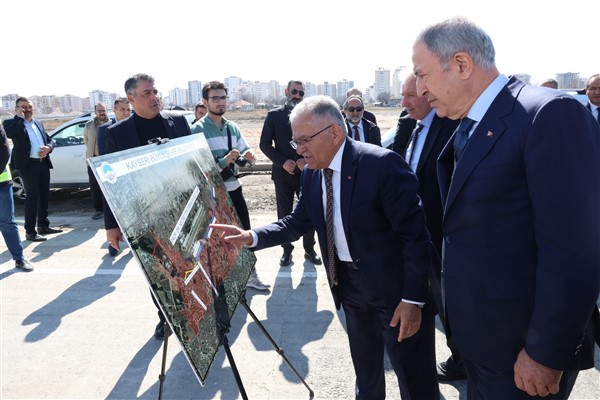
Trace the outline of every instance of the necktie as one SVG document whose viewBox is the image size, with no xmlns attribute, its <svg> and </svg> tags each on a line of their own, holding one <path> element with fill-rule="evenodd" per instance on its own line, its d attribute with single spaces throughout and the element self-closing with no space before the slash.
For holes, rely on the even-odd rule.
<svg viewBox="0 0 600 400">
<path fill-rule="evenodd" d="M 360 141 L 360 135 L 359 130 L 357 125 L 353 125 L 354 133 L 354 138 L 356 141 Z"/>
<path fill-rule="evenodd" d="M 469 118 L 465 118 L 461 120 L 461 121 L 455 133 L 454 145 L 455 159 L 456 163 L 459 160 L 469 139 L 468 133 L 475 122 Z"/>
<path fill-rule="evenodd" d="M 416 128 L 413 131 L 409 140 L 409 144 L 406 151 L 405 158 L 406 162 L 410 165 L 412 160 L 412 157 L 415 145 L 419 134 L 425 126 L 420 123 L 418 123 Z"/>
<path fill-rule="evenodd" d="M 595 110 L 597 110 L 597 120 L 600 125 L 600 107 L 599 107 Z"/>
<path fill-rule="evenodd" d="M 327 241 L 328 263 L 328 268 L 331 287 L 338 285 L 335 262 L 335 249 L 333 221 L 333 189 L 332 182 L 333 170 L 328 168 L 323 170 L 323 175 L 325 179 L 326 195 L 326 210 L 325 214 L 326 230 Z"/>
</svg>

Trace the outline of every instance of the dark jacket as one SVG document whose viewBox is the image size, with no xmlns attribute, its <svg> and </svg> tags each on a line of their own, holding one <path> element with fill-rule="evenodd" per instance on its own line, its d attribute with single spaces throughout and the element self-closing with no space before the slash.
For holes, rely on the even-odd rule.
<svg viewBox="0 0 600 400">
<path fill-rule="evenodd" d="M 22 117 L 16 116 L 14 118 L 2 121 L 5 129 L 7 137 L 12 139 L 13 146 L 11 163 L 15 169 L 26 169 L 31 160 L 30 156 L 31 152 L 31 143 L 25 125 L 25 121 Z M 54 148 L 54 144 L 40 120 L 34 119 L 32 120 L 41 133 L 45 145 L 51 147 L 51 153 Z M 50 168 L 52 168 L 52 164 L 50 158 L 50 153 L 46 156 Z"/>
</svg>

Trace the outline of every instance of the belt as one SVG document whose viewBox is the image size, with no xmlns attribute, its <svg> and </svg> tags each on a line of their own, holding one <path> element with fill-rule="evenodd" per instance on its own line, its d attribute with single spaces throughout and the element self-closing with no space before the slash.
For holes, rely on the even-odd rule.
<svg viewBox="0 0 600 400">
<path fill-rule="evenodd" d="M 39 162 L 43 162 L 45 158 L 38 158 L 30 157 L 31 160 L 39 160 Z"/>
<path fill-rule="evenodd" d="M 338 260 L 339 263 L 349 269 L 353 270 L 357 270 L 359 269 L 357 264 L 351 261 L 346 261 Z"/>
</svg>

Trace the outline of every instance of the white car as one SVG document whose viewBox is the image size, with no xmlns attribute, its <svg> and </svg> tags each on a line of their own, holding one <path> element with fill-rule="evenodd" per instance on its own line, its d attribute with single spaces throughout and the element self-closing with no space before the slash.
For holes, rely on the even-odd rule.
<svg viewBox="0 0 600 400">
<path fill-rule="evenodd" d="M 50 172 L 51 178 L 50 186 L 54 188 L 63 188 L 67 187 L 84 188 L 89 187 L 89 178 L 87 172 L 87 165 L 85 156 L 86 152 L 86 148 L 83 139 L 83 135 L 85 124 L 95 116 L 87 114 L 69 121 L 59 126 L 48 134 L 56 144 L 51 156 L 53 167 Z M 20 200 L 24 200 L 26 195 L 23 183 L 18 170 L 11 169 L 13 180 L 13 191 L 15 199 Z M 194 120 L 195 116 L 193 111 L 170 111 L 170 113 L 180 113 L 184 115 L 190 124 Z M 109 118 L 113 118 L 114 114 L 109 112 Z"/>
</svg>

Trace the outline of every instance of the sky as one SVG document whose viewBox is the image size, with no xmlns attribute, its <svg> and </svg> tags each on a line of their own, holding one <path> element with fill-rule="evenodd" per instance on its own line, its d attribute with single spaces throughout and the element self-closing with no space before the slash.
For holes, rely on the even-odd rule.
<svg viewBox="0 0 600 400">
<path fill-rule="evenodd" d="M 4 2 L 2 6 L 0 32 L 4 44 L 3 59 L 0 63 L 0 95 L 16 93 L 23 96 L 69 94 L 86 97 L 90 91 L 99 89 L 124 95 L 123 83 L 130 76 L 141 71 L 154 76 L 157 89 L 165 95 L 174 87 L 187 88 L 187 81 L 199 80 L 203 83 L 236 75 L 244 80 L 265 82 L 275 80 L 283 85 L 293 78 L 317 84 L 347 79 L 363 90 L 373 84 L 376 69 L 381 67 L 392 71 L 399 66 L 412 66 L 411 56 L 414 39 L 425 26 L 459 15 L 467 17 L 486 31 L 495 45 L 497 67 L 505 74 L 529 73 L 534 84 L 557 73 L 578 72 L 585 78 L 600 71 L 600 59 L 592 49 L 597 38 L 597 0 L 569 0 L 552 7 L 550 3 L 508 0 L 493 2 L 465 0 L 390 1 L 370 0 L 362 3 L 336 0 L 304 0 L 300 2 L 229 0 L 220 1 L 106 0 L 97 2 L 58 0 L 30 0 L 26 2 Z"/>
</svg>

